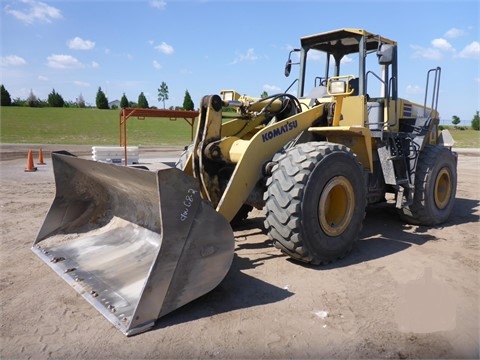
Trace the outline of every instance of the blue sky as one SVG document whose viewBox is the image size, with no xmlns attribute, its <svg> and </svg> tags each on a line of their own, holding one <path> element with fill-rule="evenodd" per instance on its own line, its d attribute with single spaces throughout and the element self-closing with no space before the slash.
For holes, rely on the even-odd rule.
<svg viewBox="0 0 480 360">
<path fill-rule="evenodd" d="M 297 68 L 288 79 L 282 74 L 289 50 L 298 46 L 300 37 L 341 28 L 361 28 L 397 41 L 399 46 L 399 92 L 401 97 L 423 104 L 427 70 L 438 66 L 442 67 L 439 106 L 442 122 L 450 124 L 453 115 L 459 116 L 467 126 L 480 106 L 480 0 L 434 1 L 423 0 L 386 1 L 287 1 L 277 0 L 211 1 L 207 0 L 97 1 L 1 0 L 1 82 L 13 98 L 27 98 L 31 89 L 38 98 L 46 99 L 53 88 L 67 100 L 75 100 L 81 93 L 86 102 L 93 105 L 100 86 L 110 100 L 120 99 L 124 92 L 128 99 L 136 102 L 141 91 L 145 93 L 150 106 L 162 107 L 157 98 L 157 90 L 163 81 L 168 85 L 169 95 L 166 106 L 182 105 L 186 89 L 197 107 L 203 95 L 218 93 L 221 89 L 234 89 L 243 94 L 258 96 L 264 91 L 270 94 L 282 92 L 291 84 Z"/>
</svg>

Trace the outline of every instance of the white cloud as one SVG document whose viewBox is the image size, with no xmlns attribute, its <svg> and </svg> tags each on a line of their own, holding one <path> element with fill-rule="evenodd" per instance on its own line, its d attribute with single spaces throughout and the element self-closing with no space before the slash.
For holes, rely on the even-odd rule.
<svg viewBox="0 0 480 360">
<path fill-rule="evenodd" d="M 342 64 L 346 64 L 352 62 L 353 60 L 353 58 L 348 56 L 347 54 L 346 56 L 342 57 L 341 62 Z"/>
<path fill-rule="evenodd" d="M 48 81 L 49 79 L 47 77 L 40 75 L 38 76 L 38 80 L 43 81 Z"/>
<path fill-rule="evenodd" d="M 459 54 L 459 57 L 463 58 L 467 58 L 480 59 L 480 43 L 476 41 L 475 41 L 464 47 Z"/>
<path fill-rule="evenodd" d="M 270 92 L 277 92 L 281 90 L 282 89 L 277 86 L 273 85 L 266 84 L 262 86 L 264 87 L 263 88 L 267 93 Z"/>
<path fill-rule="evenodd" d="M 155 49 L 167 55 L 169 55 L 173 54 L 174 50 L 172 46 L 164 42 L 163 42 L 159 45 L 155 46 Z"/>
<path fill-rule="evenodd" d="M 161 69 L 162 67 L 160 63 L 155 60 L 153 60 L 153 67 L 156 69 Z"/>
<path fill-rule="evenodd" d="M 56 8 L 39 1 L 31 0 L 21 0 L 20 2 L 26 5 L 21 9 L 15 9 L 10 5 L 5 6 L 5 12 L 13 16 L 19 20 L 27 24 L 32 24 L 36 21 L 46 23 L 51 23 L 55 19 L 61 19 L 62 15 L 60 10 Z"/>
<path fill-rule="evenodd" d="M 422 58 L 432 60 L 438 60 L 442 58 L 442 53 L 439 49 L 433 48 L 426 48 L 415 45 L 411 45 L 411 47 L 414 51 L 412 55 L 413 58 Z"/>
<path fill-rule="evenodd" d="M 242 61 L 243 60 L 253 61 L 258 59 L 258 57 L 255 53 L 254 49 L 250 47 L 244 55 L 240 55 Z"/>
<path fill-rule="evenodd" d="M 55 54 L 54 54 L 47 57 L 47 65 L 50 67 L 59 69 L 78 68 L 82 68 L 85 66 L 77 59 L 69 55 Z"/>
<path fill-rule="evenodd" d="M 99 68 L 100 66 L 97 62 L 93 61 L 91 63 L 91 67 L 94 68 Z"/>
<path fill-rule="evenodd" d="M 7 55 L 9 56 L 4 56 L 0 57 L 0 63 L 2 67 L 11 66 L 18 66 L 27 64 L 27 63 L 23 58 L 16 55 Z"/>
<path fill-rule="evenodd" d="M 151 7 L 161 10 L 163 10 L 165 9 L 167 4 L 166 1 L 160 0 L 151 0 L 149 3 Z"/>
<path fill-rule="evenodd" d="M 70 49 L 81 50 L 90 50 L 94 48 L 96 43 L 89 40 L 83 40 L 83 39 L 79 37 L 75 37 L 67 42 L 67 44 Z"/>
<path fill-rule="evenodd" d="M 255 54 L 255 50 L 252 48 L 248 48 L 250 49 L 247 49 L 246 53 L 242 54 L 237 54 L 235 58 L 232 62 L 231 64 L 235 64 L 244 61 L 254 61 L 258 59 L 258 56 Z"/>
<path fill-rule="evenodd" d="M 455 53 L 453 57 L 480 59 L 480 44 L 478 41 L 474 41 L 466 46 L 458 53 L 457 53 L 455 48 L 446 40 L 442 38 L 437 38 L 431 41 L 432 47 L 427 48 L 416 45 L 411 45 L 411 47 L 414 51 L 412 57 L 415 58 L 421 58 L 433 60 L 438 60 L 442 59 L 444 53 L 448 52 Z"/>
<path fill-rule="evenodd" d="M 444 35 L 446 38 L 450 38 L 450 39 L 459 37 L 465 35 L 465 31 L 461 29 L 453 28 L 449 29 Z"/>
<path fill-rule="evenodd" d="M 442 38 L 433 39 L 431 43 L 433 47 L 442 51 L 456 52 L 455 51 L 455 50 L 451 44 L 446 40 Z"/>
</svg>

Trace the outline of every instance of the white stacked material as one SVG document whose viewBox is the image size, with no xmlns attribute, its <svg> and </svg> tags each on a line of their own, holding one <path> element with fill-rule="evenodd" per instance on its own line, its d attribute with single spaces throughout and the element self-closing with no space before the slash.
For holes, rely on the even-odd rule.
<svg viewBox="0 0 480 360">
<path fill-rule="evenodd" d="M 112 163 L 117 164 L 125 164 L 125 148 L 118 146 L 92 146 L 92 159 L 95 161 Z M 127 146 L 127 159 L 128 165 L 134 164 L 139 162 L 139 150 L 137 146 Z"/>
</svg>

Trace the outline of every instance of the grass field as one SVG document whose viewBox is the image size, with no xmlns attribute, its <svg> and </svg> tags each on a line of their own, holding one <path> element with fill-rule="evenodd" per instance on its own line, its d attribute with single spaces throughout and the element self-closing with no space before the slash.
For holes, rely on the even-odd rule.
<svg viewBox="0 0 480 360">
<path fill-rule="evenodd" d="M 68 108 L 40 108 L 18 107 L 0 107 L 1 130 L 0 137 L 2 143 L 60 144 L 91 145 L 119 145 L 119 118 L 120 110 L 108 110 Z M 127 143 L 132 146 L 149 145 L 188 145 L 191 141 L 191 127 L 183 118 L 173 121 L 167 118 L 146 118 L 142 120 L 132 117 L 127 120 Z"/>
<path fill-rule="evenodd" d="M 455 141 L 455 147 L 466 148 L 480 148 L 480 131 L 476 131 L 471 129 L 465 130 L 460 130 L 453 127 L 448 127 L 448 129 L 451 133 L 451 134 Z"/>
<path fill-rule="evenodd" d="M 119 116 L 120 110 L 109 110 L 65 108 L 0 107 L 0 138 L 2 143 L 49 144 L 100 145 L 119 145 Z M 172 121 L 167 118 L 145 118 L 145 120 L 137 120 L 137 118 L 130 118 L 127 122 L 127 141 L 129 145 L 136 146 L 146 145 L 153 146 L 182 146 L 191 143 L 191 127 L 183 118 Z M 455 142 L 455 147 L 470 148 L 480 148 L 480 132 L 469 129 L 461 130 L 449 127 Z"/>
</svg>

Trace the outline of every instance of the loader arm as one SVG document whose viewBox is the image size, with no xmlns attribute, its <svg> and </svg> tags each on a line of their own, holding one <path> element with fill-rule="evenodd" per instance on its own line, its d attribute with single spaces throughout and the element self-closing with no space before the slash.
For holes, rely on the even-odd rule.
<svg viewBox="0 0 480 360">
<path fill-rule="evenodd" d="M 249 140 L 237 140 L 231 145 L 242 147 L 245 149 L 237 164 L 228 184 L 217 206 L 217 212 L 224 216 L 230 222 L 245 202 L 258 181 L 264 176 L 263 171 L 265 164 L 271 160 L 274 154 L 302 132 L 310 127 L 313 121 L 321 117 L 324 112 L 324 105 L 320 105 L 265 127 L 259 131 Z"/>
<path fill-rule="evenodd" d="M 217 94 L 212 96 L 203 96 L 201 103 L 201 109 L 198 127 L 197 128 L 192 155 L 193 159 L 192 167 L 193 171 L 193 176 L 199 180 L 200 185 L 203 197 L 214 203 L 216 203 L 220 197 L 219 190 L 219 183 L 218 176 L 210 163 L 206 162 L 203 153 L 206 146 L 211 143 L 220 139 L 220 131 L 222 120 L 221 110 L 224 103 Z"/>
</svg>

